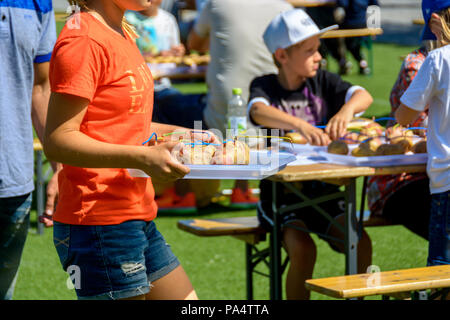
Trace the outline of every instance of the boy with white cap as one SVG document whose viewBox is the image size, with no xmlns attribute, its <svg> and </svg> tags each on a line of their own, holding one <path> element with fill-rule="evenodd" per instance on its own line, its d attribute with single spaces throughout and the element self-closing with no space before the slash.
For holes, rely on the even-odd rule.
<svg viewBox="0 0 450 320">
<path fill-rule="evenodd" d="M 333 26 L 320 30 L 313 21 L 303 10 L 295 9 L 281 13 L 271 21 L 263 35 L 265 43 L 271 53 L 279 69 L 278 74 L 271 74 L 256 78 L 251 84 L 248 110 L 250 122 L 265 128 L 275 128 L 284 131 L 294 130 L 300 132 L 311 145 L 326 145 L 332 140 L 338 139 L 345 134 L 347 125 L 355 114 L 364 112 L 373 101 L 371 95 L 363 88 L 344 81 L 338 75 L 319 69 L 321 57 L 318 51 L 320 44 L 319 37 L 323 33 L 338 26 Z M 343 233 L 327 219 L 314 209 L 304 208 L 282 216 L 283 244 L 291 261 L 286 282 L 286 299 L 308 299 L 310 294 L 304 286 L 304 280 L 312 278 L 316 255 L 316 247 L 309 233 L 286 227 L 288 223 L 314 232 L 329 243 L 331 247 L 339 252 L 344 252 L 343 243 L 330 240 L 326 236 L 343 239 Z M 261 225 L 269 227 L 273 215 L 272 206 L 272 190 L 270 181 L 262 180 L 260 186 L 261 191 L 258 215 Z M 321 195 L 339 192 L 337 186 L 315 181 L 309 181 L 295 184 L 306 197 L 313 198 Z M 371 263 L 371 240 L 363 230 L 358 247 L 358 272 L 364 272 Z M 345 201 L 342 197 L 319 205 L 336 221 L 343 225 Z M 281 185 L 277 183 L 277 197 L 279 205 L 286 206 L 298 203 L 300 199 Z M 318 129 L 317 125 L 326 125 L 325 130 Z"/>
</svg>

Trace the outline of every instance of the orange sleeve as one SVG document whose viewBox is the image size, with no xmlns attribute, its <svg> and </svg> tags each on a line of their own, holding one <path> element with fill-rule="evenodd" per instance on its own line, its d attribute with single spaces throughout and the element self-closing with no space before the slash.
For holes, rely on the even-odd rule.
<svg viewBox="0 0 450 320">
<path fill-rule="evenodd" d="M 50 82 L 52 92 L 63 93 L 69 94 L 85 98 L 91 102 L 98 87 L 101 84 L 102 76 L 106 70 L 107 56 L 102 46 L 86 36 L 67 38 L 56 44 L 50 64 Z"/>
</svg>

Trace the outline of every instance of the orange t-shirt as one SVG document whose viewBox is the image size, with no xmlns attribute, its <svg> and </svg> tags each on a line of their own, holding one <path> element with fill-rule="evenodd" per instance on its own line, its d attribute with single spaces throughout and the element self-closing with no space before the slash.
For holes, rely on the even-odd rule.
<svg viewBox="0 0 450 320">
<path fill-rule="evenodd" d="M 50 79 L 52 92 L 74 95 L 88 99 L 89 103 L 79 131 L 97 140 L 109 143 L 125 145 L 140 145 L 149 137 L 153 105 L 153 80 L 150 71 L 133 40 L 129 37 L 125 38 L 112 30 L 88 13 L 81 13 L 79 28 L 68 23 L 61 32 L 54 48 L 50 64 Z M 157 206 L 154 200 L 154 191 L 150 178 L 132 178 L 126 169 L 83 168 L 64 165 L 59 177 L 59 200 L 53 220 L 63 223 L 82 225 L 107 225 L 118 224 L 128 220 L 141 220 L 150 221 L 156 217 Z"/>
</svg>

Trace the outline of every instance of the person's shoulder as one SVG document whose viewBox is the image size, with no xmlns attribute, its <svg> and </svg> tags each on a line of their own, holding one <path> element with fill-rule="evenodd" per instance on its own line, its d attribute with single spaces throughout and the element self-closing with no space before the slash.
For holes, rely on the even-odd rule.
<svg viewBox="0 0 450 320">
<path fill-rule="evenodd" d="M 252 84 L 255 85 L 269 85 L 277 82 L 277 75 L 275 74 L 266 74 L 264 75 L 255 77 L 252 81 Z"/>
<path fill-rule="evenodd" d="M 316 82 L 320 84 L 326 81 L 331 81 L 329 80 L 336 81 L 342 81 L 342 80 L 341 76 L 336 73 L 331 72 L 327 70 L 322 69 L 318 69 L 316 75 L 307 79 L 307 81 L 314 82 Z"/>
<path fill-rule="evenodd" d="M 92 17 L 90 14 L 82 12 L 82 13 L 73 15 L 69 17 L 65 25 L 61 31 L 55 45 L 55 49 L 63 45 L 76 42 L 81 44 L 82 43 L 86 46 L 95 46 L 99 47 L 104 48 L 104 43 L 105 33 L 100 29 L 98 24 L 102 22 L 98 21 L 95 21 L 96 18 Z"/>
<path fill-rule="evenodd" d="M 159 8 L 158 11 L 158 15 L 159 15 L 163 18 L 173 20 L 177 21 L 176 20 L 175 16 L 171 13 L 161 8 Z"/>
<path fill-rule="evenodd" d="M 14 1 L 0 5 L 0 7 L 4 6 L 12 8 L 17 8 L 36 11 L 37 12 L 43 14 L 45 14 L 53 11 L 53 7 L 52 2 L 51 0 L 17 0 L 19 1 Z"/>
<path fill-rule="evenodd" d="M 446 44 L 446 46 L 435 49 L 428 53 L 428 55 L 426 59 L 427 60 L 431 63 L 431 65 L 436 67 L 450 64 L 450 46 Z"/>
</svg>

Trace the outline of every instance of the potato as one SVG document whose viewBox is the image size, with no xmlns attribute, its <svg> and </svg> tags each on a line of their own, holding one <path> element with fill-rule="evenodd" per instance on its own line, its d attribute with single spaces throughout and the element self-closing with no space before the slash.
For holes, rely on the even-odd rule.
<svg viewBox="0 0 450 320">
<path fill-rule="evenodd" d="M 359 146 L 352 150 L 351 154 L 354 156 L 359 157 L 363 157 L 374 156 L 375 154 L 376 153 L 369 148 L 362 148 Z"/>
<path fill-rule="evenodd" d="M 338 140 L 334 140 L 328 145 L 327 150 L 330 153 L 336 154 L 347 155 L 349 151 L 349 149 L 347 145 L 344 141 Z"/>
<path fill-rule="evenodd" d="M 398 144 L 383 144 L 379 146 L 376 152 L 377 157 L 378 156 L 393 155 L 397 155 L 404 154 L 406 151 L 402 145 Z"/>
<path fill-rule="evenodd" d="M 292 143 L 301 144 L 306 144 L 307 142 L 306 138 L 298 132 L 291 132 L 284 135 L 289 138 L 290 138 Z"/>
<path fill-rule="evenodd" d="M 366 141 L 361 143 L 359 147 L 363 149 L 369 149 L 374 152 L 376 151 L 378 147 L 382 144 L 381 140 L 378 138 L 371 138 L 373 139 L 366 140 Z"/>
<path fill-rule="evenodd" d="M 392 140 L 391 139 L 391 144 L 395 144 L 400 145 L 404 148 L 405 152 L 407 152 L 412 149 L 413 144 L 412 139 L 408 137 L 398 137 Z"/>
<path fill-rule="evenodd" d="M 412 152 L 416 154 L 419 153 L 427 153 L 427 145 L 426 140 L 422 140 L 413 145 L 413 147 L 411 149 Z"/>
</svg>

